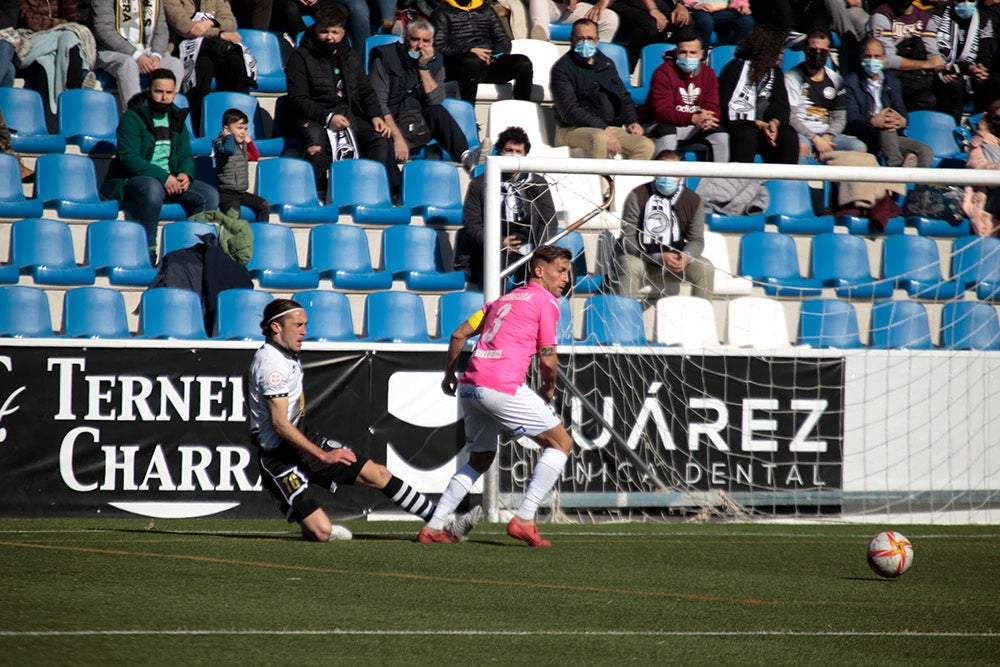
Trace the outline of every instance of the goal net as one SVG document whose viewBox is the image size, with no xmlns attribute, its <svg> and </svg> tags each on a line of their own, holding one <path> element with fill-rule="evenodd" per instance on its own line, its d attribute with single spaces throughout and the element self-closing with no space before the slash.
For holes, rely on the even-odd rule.
<svg viewBox="0 0 1000 667">
<path fill-rule="evenodd" d="M 765 187 L 764 181 L 903 181 L 983 185 L 1000 182 L 995 175 L 949 169 L 919 170 L 860 168 L 502 157 L 487 162 L 485 286 L 488 301 L 501 293 L 499 173 L 529 171 L 546 176 L 562 227 L 574 230 L 556 242 L 574 250 L 577 288 L 563 299 L 559 349 L 560 381 L 555 406 L 574 437 L 575 449 L 546 507 L 549 520 L 787 519 L 959 523 L 1000 521 L 1000 355 L 996 329 L 995 277 L 1000 271 L 1000 248 L 995 240 L 970 236 L 967 226 L 925 237 L 896 219 L 887 233 L 849 233 L 842 220 L 827 230 L 782 234 L 769 217 L 761 233 L 707 229 L 704 255 L 715 266 L 712 299 L 691 297 L 689 284 L 673 280 L 635 298 L 621 295 L 621 215 L 628 192 L 660 175 L 683 176 L 696 192 L 708 178 L 746 178 L 746 187 Z M 502 514 L 519 504 L 540 451 L 529 439 L 502 443 L 495 474 L 487 483 L 486 509 Z M 868 264 L 869 279 L 847 276 L 852 290 L 838 290 L 833 279 L 820 280 L 832 256 L 834 269 L 846 271 L 848 250 Z M 802 280 L 786 274 L 772 254 L 777 239 Z M 794 203 L 780 195 L 767 204 L 766 214 L 786 213 Z M 744 275 L 761 261 L 778 279 Z M 613 197 L 597 173 L 614 179 Z M 589 213 L 593 216 L 577 229 L 571 224 Z M 919 284 L 891 277 L 898 270 Z"/>
</svg>

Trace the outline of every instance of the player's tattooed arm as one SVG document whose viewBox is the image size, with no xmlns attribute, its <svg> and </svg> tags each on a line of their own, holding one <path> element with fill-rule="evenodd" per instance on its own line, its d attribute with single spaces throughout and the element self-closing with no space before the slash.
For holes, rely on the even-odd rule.
<svg viewBox="0 0 1000 667">
<path fill-rule="evenodd" d="M 556 382 L 558 363 L 558 359 L 555 346 L 543 346 L 538 349 L 539 364 L 542 380 L 542 384 L 539 389 L 539 393 L 547 402 L 551 402 L 554 397 Z"/>
</svg>

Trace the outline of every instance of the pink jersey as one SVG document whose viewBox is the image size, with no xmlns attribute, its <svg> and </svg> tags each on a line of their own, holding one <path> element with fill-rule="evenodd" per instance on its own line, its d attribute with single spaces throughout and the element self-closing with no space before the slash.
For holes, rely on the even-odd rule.
<svg viewBox="0 0 1000 667">
<path fill-rule="evenodd" d="M 556 346 L 559 309 L 558 300 L 536 281 L 524 286 L 483 307 L 484 324 L 467 369 L 459 382 L 490 388 L 513 396 L 523 383 L 532 357 L 541 346 Z"/>
</svg>

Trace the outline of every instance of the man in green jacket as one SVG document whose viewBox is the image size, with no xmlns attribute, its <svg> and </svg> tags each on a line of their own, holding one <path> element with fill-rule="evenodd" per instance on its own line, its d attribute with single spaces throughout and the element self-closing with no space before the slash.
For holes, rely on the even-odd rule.
<svg viewBox="0 0 1000 667">
<path fill-rule="evenodd" d="M 194 159 L 190 144 L 190 137 L 184 123 L 188 111 L 172 104 L 177 93 L 175 75 L 168 69 L 158 69 L 149 74 L 149 88 L 131 99 L 119 123 L 117 134 L 117 153 L 110 166 L 102 190 L 105 197 L 119 200 L 127 218 L 135 220 L 145 228 L 150 252 L 155 264 L 156 241 L 161 209 L 164 202 L 177 202 L 183 206 L 188 216 L 218 207 L 219 199 L 216 189 L 193 179 Z"/>
</svg>

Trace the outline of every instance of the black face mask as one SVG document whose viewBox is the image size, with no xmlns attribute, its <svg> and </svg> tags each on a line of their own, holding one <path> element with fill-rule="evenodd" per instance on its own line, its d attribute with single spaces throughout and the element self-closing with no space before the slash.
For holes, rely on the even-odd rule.
<svg viewBox="0 0 1000 667">
<path fill-rule="evenodd" d="M 172 103 L 164 103 L 158 102 L 150 98 L 149 103 L 149 107 L 151 111 L 155 114 L 159 115 L 168 113 L 172 107 Z"/>
<path fill-rule="evenodd" d="M 827 52 L 813 51 L 807 51 L 805 61 L 808 67 L 812 70 L 817 70 L 823 68 L 827 63 L 829 54 Z"/>
</svg>

